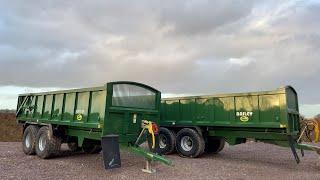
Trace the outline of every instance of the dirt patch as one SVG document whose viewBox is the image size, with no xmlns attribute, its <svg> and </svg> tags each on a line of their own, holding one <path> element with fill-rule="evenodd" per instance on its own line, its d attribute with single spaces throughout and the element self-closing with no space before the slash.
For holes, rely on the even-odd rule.
<svg viewBox="0 0 320 180">
<path fill-rule="evenodd" d="M 17 124 L 16 120 L 15 115 L 14 113 L 0 113 L 0 141 L 7 142 L 12 142 L 21 141 L 22 135 L 22 126 L 18 124 Z"/>
</svg>

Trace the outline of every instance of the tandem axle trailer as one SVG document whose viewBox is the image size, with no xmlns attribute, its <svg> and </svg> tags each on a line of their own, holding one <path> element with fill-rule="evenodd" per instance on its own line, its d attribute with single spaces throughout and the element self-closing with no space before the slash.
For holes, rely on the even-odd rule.
<svg viewBox="0 0 320 180">
<path fill-rule="evenodd" d="M 160 151 L 164 154 L 169 154 L 177 151 L 182 157 L 197 157 L 205 152 L 210 153 L 217 153 L 222 150 L 226 141 L 231 145 L 243 144 L 249 139 L 284 146 L 290 147 L 297 163 L 300 162 L 296 149 L 300 149 L 303 156 L 303 149 L 315 150 L 319 153 L 319 147 L 313 145 L 302 143 L 306 136 L 310 136 L 311 132 L 305 130 L 311 127 L 319 132 L 320 127 L 314 123 L 307 124 L 300 118 L 297 94 L 293 87 L 287 86 L 273 91 L 214 95 L 168 98 L 162 99 L 161 109 L 160 130 L 159 134 L 160 142 Z M 319 138 L 313 138 L 317 142 Z"/>
<path fill-rule="evenodd" d="M 30 155 L 36 154 L 41 158 L 47 159 L 56 155 L 60 151 L 61 143 L 67 143 L 69 147 L 72 151 L 83 151 L 87 153 L 99 153 L 102 149 L 105 168 L 108 169 L 116 168 L 121 166 L 120 154 L 119 149 L 123 148 L 143 157 L 147 160 L 146 165 L 145 172 L 153 172 L 151 165 L 151 161 L 157 161 L 167 165 L 171 165 L 171 161 L 156 153 L 158 145 L 157 137 L 158 131 L 157 125 L 160 119 L 160 105 L 161 93 L 157 90 L 144 84 L 133 82 L 121 81 L 119 82 L 111 82 L 101 87 L 78 89 L 40 93 L 24 94 L 19 95 L 16 115 L 18 123 L 23 124 L 23 150 L 25 154 Z M 149 145 L 149 150 L 141 148 L 140 145 L 147 141 Z"/>
</svg>

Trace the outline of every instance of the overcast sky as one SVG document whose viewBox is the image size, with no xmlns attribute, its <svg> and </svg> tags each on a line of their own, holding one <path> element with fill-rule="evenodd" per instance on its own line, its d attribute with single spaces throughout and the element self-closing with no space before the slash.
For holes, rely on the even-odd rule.
<svg viewBox="0 0 320 180">
<path fill-rule="evenodd" d="M 155 87 L 166 94 L 199 94 L 271 90 L 286 85 L 292 85 L 298 91 L 302 114 L 312 116 L 320 112 L 320 11 L 320 1 L 283 1 L 275 0 L 239 1 L 184 0 L 178 1 L 166 0 L 152 1 L 148 0 L 130 1 L 109 0 L 93 1 L 68 1 L 62 0 L 24 1 L 0 0 L 0 108 L 15 108 L 18 93 L 65 88 L 99 86 L 109 81 L 128 80 L 143 82 Z"/>
</svg>

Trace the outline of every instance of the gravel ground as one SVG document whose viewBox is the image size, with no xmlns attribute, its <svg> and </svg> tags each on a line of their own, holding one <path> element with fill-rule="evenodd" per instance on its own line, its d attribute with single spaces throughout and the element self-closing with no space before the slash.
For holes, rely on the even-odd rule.
<svg viewBox="0 0 320 180">
<path fill-rule="evenodd" d="M 140 170 L 144 165 L 143 159 L 131 154 L 127 152 L 121 152 L 122 164 L 122 168 L 115 169 L 107 171 L 103 167 L 101 154 L 90 155 L 79 153 L 71 153 L 64 145 L 61 155 L 52 159 L 46 160 L 40 159 L 36 156 L 27 156 L 22 152 L 21 143 L 11 142 L 0 142 L 0 179 L 151 179 L 149 178 L 165 179 L 259 179 L 320 179 L 320 160 L 316 153 L 309 151 L 306 152 L 304 157 L 299 165 L 296 164 L 289 149 L 267 144 L 253 142 L 231 147 L 227 146 L 219 155 L 204 155 L 200 158 L 194 159 L 182 158 L 175 154 L 167 157 L 174 161 L 174 167 L 170 167 L 159 164 L 154 165 L 157 171 L 155 174 L 148 174 L 144 173 Z"/>
</svg>

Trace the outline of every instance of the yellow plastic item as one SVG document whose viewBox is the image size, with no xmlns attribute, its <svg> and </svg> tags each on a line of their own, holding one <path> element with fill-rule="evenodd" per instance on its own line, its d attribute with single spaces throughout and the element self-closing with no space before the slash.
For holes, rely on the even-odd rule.
<svg viewBox="0 0 320 180">
<path fill-rule="evenodd" d="M 149 121 L 148 130 L 152 137 L 152 149 L 156 148 L 155 147 L 155 137 L 154 132 L 152 126 L 152 122 Z"/>
<path fill-rule="evenodd" d="M 152 149 L 156 148 L 155 147 L 155 135 L 153 130 L 152 123 L 151 121 L 143 120 L 142 123 L 142 128 L 147 129 L 149 130 L 147 131 L 151 134 L 152 138 Z"/>
</svg>

